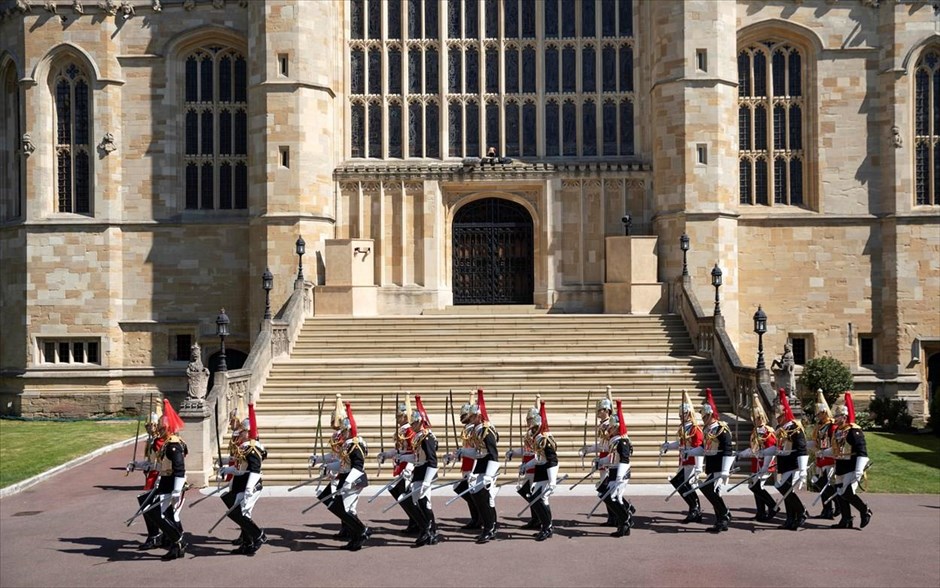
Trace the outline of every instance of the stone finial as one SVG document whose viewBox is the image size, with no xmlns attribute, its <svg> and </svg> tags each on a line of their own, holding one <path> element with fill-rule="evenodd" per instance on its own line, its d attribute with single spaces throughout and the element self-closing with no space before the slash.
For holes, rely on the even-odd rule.
<svg viewBox="0 0 940 588">
<path fill-rule="evenodd" d="M 894 148 L 899 149 L 903 146 L 903 140 L 900 133 L 900 128 L 896 125 L 891 127 L 892 137 L 892 141 Z"/>
<path fill-rule="evenodd" d="M 193 400 L 202 401 L 206 398 L 209 375 L 209 371 L 203 364 L 201 358 L 201 349 L 197 342 L 191 346 L 191 360 L 186 369 L 188 383 L 188 387 L 187 391 L 188 399 Z"/>
<path fill-rule="evenodd" d="M 98 7 L 111 16 L 116 16 L 119 6 L 117 0 L 105 0 L 102 2 L 98 2 Z"/>
<path fill-rule="evenodd" d="M 116 150 L 117 148 L 114 137 L 112 133 L 108 132 L 109 133 L 105 133 L 101 141 L 97 147 L 100 152 L 105 155 Z"/>
<path fill-rule="evenodd" d="M 21 150 L 24 157 L 28 157 L 35 151 L 35 147 L 31 140 L 31 134 L 27 132 L 22 135 L 21 142 Z"/>
</svg>

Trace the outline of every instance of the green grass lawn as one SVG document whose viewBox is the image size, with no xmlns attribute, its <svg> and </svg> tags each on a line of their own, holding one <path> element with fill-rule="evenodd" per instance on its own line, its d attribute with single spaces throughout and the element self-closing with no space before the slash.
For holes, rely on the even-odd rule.
<svg viewBox="0 0 940 588">
<path fill-rule="evenodd" d="M 917 493 L 940 494 L 940 437 L 925 434 L 919 435 L 866 432 L 865 436 L 869 456 L 873 464 L 868 473 L 867 492 L 913 494 Z"/>
<path fill-rule="evenodd" d="M 25 421 L 0 419 L 0 488 L 11 485 L 102 447 L 134 436 L 137 428 L 137 421 L 77 421 L 65 422 L 43 421 Z M 128 462 L 131 456 L 132 448 L 128 448 Z M 141 435 L 145 434 L 141 426 Z"/>
</svg>

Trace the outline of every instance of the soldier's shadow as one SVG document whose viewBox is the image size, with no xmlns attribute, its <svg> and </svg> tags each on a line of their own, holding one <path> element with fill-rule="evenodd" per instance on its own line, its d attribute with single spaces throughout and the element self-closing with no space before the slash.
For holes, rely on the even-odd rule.
<svg viewBox="0 0 940 588">
<path fill-rule="evenodd" d="M 58 549 L 63 553 L 79 554 L 101 559 L 109 562 L 126 561 L 140 561 L 157 559 L 167 551 L 161 549 L 146 551 L 141 551 L 136 548 L 140 545 L 140 541 L 107 537 L 85 537 L 73 538 L 63 537 L 58 540 L 63 543 L 77 544 L 79 547 Z"/>
</svg>

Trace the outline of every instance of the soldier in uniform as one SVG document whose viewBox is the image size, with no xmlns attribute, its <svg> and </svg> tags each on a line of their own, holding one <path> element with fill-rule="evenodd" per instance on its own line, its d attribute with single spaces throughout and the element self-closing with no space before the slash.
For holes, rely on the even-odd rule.
<svg viewBox="0 0 940 588">
<path fill-rule="evenodd" d="M 453 455 L 449 454 L 445 457 L 445 463 L 449 463 L 456 458 L 461 459 L 461 481 L 454 486 L 454 492 L 465 500 L 468 506 L 471 520 L 460 528 L 467 530 L 483 529 L 483 520 L 475 502 L 469 494 L 468 489 L 475 484 L 477 476 L 474 474 L 475 460 L 471 455 L 476 454 L 473 450 L 473 434 L 476 426 L 472 423 L 471 412 L 474 406 L 473 391 L 471 394 L 469 401 L 461 407 L 460 420 L 462 426 L 461 437 L 462 447 L 456 451 Z"/>
<path fill-rule="evenodd" d="M 326 503 L 329 510 L 338 517 L 350 541 L 342 549 L 357 552 L 371 535 L 371 529 L 367 528 L 357 516 L 356 509 L 360 492 L 368 485 L 367 476 L 364 470 L 364 461 L 367 451 L 364 440 L 359 437 L 357 427 L 349 403 L 342 404 L 341 396 L 336 394 L 336 404 L 332 417 L 333 434 L 331 440 L 331 453 L 318 456 L 313 454 L 310 459 L 311 465 L 322 464 L 333 477 L 330 483 L 319 496 Z"/>
<path fill-rule="evenodd" d="M 606 397 L 598 401 L 596 405 L 596 444 L 581 447 L 579 451 L 579 457 L 597 453 L 595 464 L 597 468 L 602 470 L 600 481 L 596 487 L 597 496 L 601 498 L 608 493 L 608 477 L 600 464 L 605 462 L 609 452 L 609 443 L 611 434 L 610 421 L 614 406 L 610 387 L 608 385 Z M 605 526 L 616 527 L 618 519 L 605 500 L 605 506 L 607 510 L 607 519 Z"/>
<path fill-rule="evenodd" d="M 630 457 L 633 452 L 622 410 L 622 400 L 616 400 L 617 414 L 610 419 L 610 435 L 607 456 L 597 459 L 604 462 L 602 466 L 607 470 L 606 490 L 603 499 L 609 510 L 615 517 L 617 528 L 610 536 L 616 537 L 629 536 L 634 523 L 632 517 L 635 510 L 631 503 L 623 497 L 630 477 Z"/>
<path fill-rule="evenodd" d="M 720 494 L 724 484 L 728 481 L 734 459 L 731 434 L 727 424 L 721 420 L 712 396 L 711 388 L 706 388 L 706 401 L 702 404 L 703 430 L 703 444 L 686 450 L 686 456 L 704 456 L 706 480 L 699 487 L 703 495 L 712 505 L 715 511 L 716 523 L 707 530 L 713 533 L 727 531 L 731 517 L 730 512 Z"/>
<path fill-rule="evenodd" d="M 400 455 L 398 459 L 412 461 L 414 468 L 408 499 L 413 503 L 413 511 L 420 533 L 414 544 L 415 547 L 438 544 L 440 540 L 437 530 L 436 520 L 432 508 L 429 491 L 437 475 L 438 467 L 437 451 L 438 442 L 431 429 L 428 415 L 424 408 L 420 396 L 416 396 L 416 408 L 412 412 L 410 425 L 413 432 L 411 440 L 413 450 L 408 454 Z"/>
<path fill-rule="evenodd" d="M 776 436 L 773 428 L 769 426 L 769 422 L 761 404 L 759 396 L 755 393 L 752 398 L 751 414 L 753 429 L 750 438 L 749 447 L 738 453 L 738 458 L 751 458 L 751 466 L 752 478 L 749 484 L 749 488 L 754 495 L 756 506 L 756 515 L 755 520 L 759 522 L 771 521 L 779 511 L 774 500 L 765 487 L 766 482 L 775 471 L 775 456 L 762 456 L 762 450 L 776 446 Z"/>
<path fill-rule="evenodd" d="M 783 529 L 797 530 L 801 527 L 809 515 L 796 492 L 807 479 L 808 458 L 805 435 L 802 425 L 795 418 L 790 407 L 785 388 L 780 388 L 778 404 L 776 410 L 778 426 L 776 430 L 777 445 L 763 450 L 762 455 L 766 457 L 775 455 L 777 460 L 777 489 L 783 495 L 787 517 L 785 523 L 779 527 Z"/>
<path fill-rule="evenodd" d="M 253 556 L 267 539 L 266 535 L 252 519 L 252 512 L 262 490 L 262 462 L 267 456 L 267 451 L 258 439 L 257 427 L 253 404 L 248 404 L 249 429 L 239 428 L 232 455 L 235 464 L 221 467 L 219 471 L 219 477 L 233 476 L 230 491 L 221 497 L 228 509 L 228 517 L 240 527 L 240 543 L 234 553 Z"/>
<path fill-rule="evenodd" d="M 406 534 L 420 533 L 420 526 L 416 523 L 415 514 L 412 501 L 399 499 L 406 491 L 411 482 L 414 468 L 414 460 L 407 457 L 413 454 L 412 439 L 414 435 L 409 419 L 412 412 L 411 408 L 410 393 L 406 392 L 405 400 L 396 406 L 396 423 L 394 448 L 379 454 L 378 459 L 380 464 L 390 458 L 395 460 L 395 465 L 393 471 L 393 478 L 399 479 L 388 491 L 396 500 L 408 517 L 409 522 L 404 531 Z"/>
<path fill-rule="evenodd" d="M 664 442 L 661 447 L 661 453 L 665 454 L 669 450 L 680 450 L 679 466 L 670 483 L 684 499 L 689 507 L 689 511 L 682 523 L 700 523 L 702 519 L 702 513 L 698 496 L 693 487 L 703 469 L 704 457 L 685 454 L 688 450 L 701 446 L 704 440 L 702 429 L 697 424 L 692 402 L 687 392 L 683 389 L 679 412 L 681 425 L 677 433 L 677 441 Z"/>
<path fill-rule="evenodd" d="M 516 492 L 528 501 L 532 491 L 532 487 L 534 480 L 535 467 L 532 461 L 535 457 L 536 453 L 534 446 L 535 438 L 538 433 L 538 428 L 534 426 L 535 419 L 539 416 L 540 395 L 537 396 L 535 405 L 528 410 L 526 417 L 526 430 L 521 441 L 523 445 L 519 448 L 509 448 L 506 453 L 506 460 L 508 461 L 517 456 L 521 456 L 522 465 L 519 469 L 519 479 L 521 483 L 517 485 Z M 533 510 L 532 516 L 528 522 L 520 528 L 524 529 L 533 529 L 542 528 Z"/>
<path fill-rule="evenodd" d="M 528 472 L 530 465 L 533 473 L 531 491 L 525 498 L 531 505 L 531 510 L 541 530 L 535 535 L 536 541 L 543 541 L 551 537 L 554 533 L 553 520 L 549 499 L 557 483 L 558 464 L 557 451 L 557 444 L 549 430 L 545 408 L 545 403 L 539 399 L 539 408 L 535 415 L 531 417 L 527 436 L 532 436 L 533 459 L 520 465 L 520 473 Z"/>
<path fill-rule="evenodd" d="M 458 457 L 469 456 L 476 460 L 473 471 L 475 481 L 469 485 L 469 492 L 483 522 L 483 531 L 476 539 L 477 544 L 484 544 L 495 538 L 497 526 L 497 512 L 495 506 L 496 480 L 499 467 L 498 434 L 490 422 L 485 406 L 483 390 L 477 389 L 477 403 L 470 408 L 470 422 L 475 426 L 470 441 L 471 447 L 458 450 Z"/>
<path fill-rule="evenodd" d="M 837 486 L 834 476 L 835 461 L 831 454 L 832 440 L 835 428 L 830 409 L 822 391 L 820 388 L 817 392 L 817 400 L 815 405 L 816 423 L 813 433 L 813 438 L 807 442 L 808 449 L 815 450 L 815 464 L 817 476 L 815 482 L 816 487 L 821 489 L 821 498 L 823 502 L 823 510 L 819 518 L 828 519 L 834 519 L 836 515 L 833 498 L 837 490 Z"/>
<path fill-rule="evenodd" d="M 148 435 L 145 442 L 144 459 L 133 461 L 127 464 L 126 471 L 129 473 L 139 469 L 145 474 L 144 492 L 137 497 L 140 508 L 145 510 L 142 515 L 144 519 L 148 534 L 147 540 L 138 547 L 139 550 L 148 550 L 167 545 L 163 545 L 163 536 L 159 526 L 160 512 L 155 508 L 147 510 L 156 498 L 156 485 L 160 474 L 158 457 L 164 440 L 158 431 L 160 416 L 159 404 L 157 412 L 151 413 L 145 426 Z"/>
<path fill-rule="evenodd" d="M 179 516 L 183 501 L 186 483 L 185 458 L 188 453 L 186 445 L 177 433 L 183 428 L 183 422 L 168 401 L 163 399 L 163 415 L 160 419 L 159 433 L 163 441 L 157 456 L 160 467 L 160 477 L 155 495 L 160 502 L 161 515 L 158 523 L 169 549 L 160 559 L 167 561 L 183 557 L 188 546 L 183 537 L 183 529 Z"/>
<path fill-rule="evenodd" d="M 855 422 L 854 404 L 850 392 L 846 392 L 842 403 L 835 407 L 835 424 L 837 428 L 834 434 L 831 452 L 835 459 L 835 473 L 839 486 L 837 497 L 842 519 L 833 527 L 840 528 L 853 528 L 852 506 L 860 512 L 860 528 L 866 527 L 872 518 L 872 511 L 857 493 L 859 485 L 863 478 L 869 461 L 864 433 Z"/>
</svg>

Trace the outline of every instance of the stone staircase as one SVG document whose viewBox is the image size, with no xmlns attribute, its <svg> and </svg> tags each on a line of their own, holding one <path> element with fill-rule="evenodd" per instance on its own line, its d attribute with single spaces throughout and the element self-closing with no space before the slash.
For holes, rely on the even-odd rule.
<svg viewBox="0 0 940 588">
<path fill-rule="evenodd" d="M 688 390 L 697 405 L 703 400 L 705 387 L 711 387 L 720 411 L 730 423 L 735 422 L 715 368 L 709 360 L 695 355 L 691 341 L 678 315 L 571 315 L 524 312 L 519 314 L 489 313 L 478 310 L 459 315 L 446 313 L 405 317 L 349 318 L 314 317 L 306 321 L 290 357 L 274 363 L 256 408 L 262 439 L 269 451 L 264 477 L 269 485 L 292 485 L 307 478 L 307 458 L 314 451 L 318 401 L 324 400 L 322 423 L 324 443 L 330 437 L 330 415 L 338 392 L 351 403 L 361 436 L 370 444 L 367 472 L 374 479 L 377 470 L 375 456 L 383 446 L 380 430 L 384 428 L 385 448 L 391 447 L 396 395 L 403 398 L 405 390 L 422 396 L 443 452 L 456 446 L 449 417 L 445 428 L 445 404 L 451 392 L 456 411 L 478 387 L 484 388 L 487 410 L 500 435 L 500 453 L 520 445 L 520 416 L 534 404 L 537 393 L 545 400 L 549 425 L 559 445 L 560 470 L 575 480 L 589 471 L 591 461 L 579 458 L 576 451 L 585 441 L 585 418 L 587 414 L 587 443 L 594 443 L 594 405 L 610 385 L 615 399 L 621 398 L 633 448 L 633 483 L 662 482 L 675 468 L 676 454 L 667 455 L 658 466 L 658 447 L 663 442 L 667 397 L 672 389 L 669 423 L 670 437 L 679 424 L 676 414 L 682 388 Z M 749 428 L 743 421 L 738 429 L 739 446 L 746 444 Z M 517 460 L 503 470 L 504 480 L 515 476 Z M 387 480 L 392 468 L 385 466 L 378 479 Z M 455 473 L 449 470 L 442 479 L 452 479 Z"/>
</svg>

